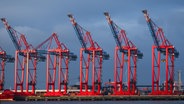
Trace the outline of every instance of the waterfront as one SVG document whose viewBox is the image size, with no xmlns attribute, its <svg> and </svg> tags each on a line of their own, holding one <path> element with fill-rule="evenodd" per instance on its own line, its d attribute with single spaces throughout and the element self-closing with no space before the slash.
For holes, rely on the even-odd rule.
<svg viewBox="0 0 184 104">
<path fill-rule="evenodd" d="M 23 101 L 13 101 L 11 102 L 0 102 L 0 104 L 87 104 L 85 103 L 90 104 L 184 104 L 184 101 L 29 101 L 31 102 L 27 101 L 29 102 Z"/>
</svg>

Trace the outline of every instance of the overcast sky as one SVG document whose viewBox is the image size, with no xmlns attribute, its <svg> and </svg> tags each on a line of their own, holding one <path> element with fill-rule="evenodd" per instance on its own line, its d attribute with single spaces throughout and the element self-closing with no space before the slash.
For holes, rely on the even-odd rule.
<svg viewBox="0 0 184 104">
<path fill-rule="evenodd" d="M 25 34 L 29 43 L 36 47 L 39 43 L 43 41 L 48 37 L 54 32 L 57 33 L 61 42 L 65 43 L 68 48 L 73 52 L 79 56 L 79 50 L 81 46 L 73 28 L 67 16 L 68 13 L 72 13 L 78 23 L 86 29 L 91 32 L 93 38 L 104 50 L 110 54 L 110 60 L 104 61 L 103 66 L 103 82 L 107 82 L 110 78 L 113 82 L 113 66 L 114 48 L 116 45 L 105 17 L 103 14 L 104 11 L 108 11 L 115 23 L 121 27 L 126 30 L 127 36 L 141 51 L 144 55 L 143 59 L 138 61 L 137 76 L 138 84 L 151 84 L 151 47 L 153 43 L 151 36 L 144 17 L 142 11 L 143 9 L 147 9 L 153 21 L 158 25 L 164 29 L 165 35 L 168 39 L 177 49 L 180 53 L 179 57 L 175 62 L 175 80 L 177 77 L 177 70 L 183 70 L 184 66 L 184 50 L 183 46 L 184 42 L 184 31 L 183 27 L 184 21 L 184 0 L 26 0 L 18 0 L 14 1 L 10 0 L 1 0 L 0 7 L 0 18 L 5 17 L 8 21 L 11 26 L 18 31 Z M 2 23 L 0 23 L 0 46 L 10 54 L 14 56 L 15 49 L 13 44 L 6 31 Z M 70 63 L 69 76 L 69 83 L 70 85 L 74 84 L 78 82 L 79 70 L 79 59 L 76 61 Z M 7 64 L 6 68 L 5 83 L 5 88 L 13 88 L 14 70 L 14 64 Z M 40 89 L 45 88 L 45 76 L 46 72 L 44 67 L 44 63 L 39 63 L 38 67 L 37 76 L 38 77 L 37 84 L 37 88 Z"/>
</svg>

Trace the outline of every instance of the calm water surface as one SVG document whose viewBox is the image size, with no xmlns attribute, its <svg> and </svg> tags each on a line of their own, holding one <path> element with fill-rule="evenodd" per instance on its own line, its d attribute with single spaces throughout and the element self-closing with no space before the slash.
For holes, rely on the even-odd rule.
<svg viewBox="0 0 184 104">
<path fill-rule="evenodd" d="M 50 101 L 32 101 L 28 102 L 22 101 L 17 101 L 15 102 L 0 102 L 0 104 L 184 104 L 184 101 L 52 101 L 54 102 Z"/>
</svg>

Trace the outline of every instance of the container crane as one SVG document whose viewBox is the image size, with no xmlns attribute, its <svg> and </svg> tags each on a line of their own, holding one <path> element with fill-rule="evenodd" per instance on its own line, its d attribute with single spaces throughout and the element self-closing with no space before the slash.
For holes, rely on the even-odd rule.
<svg viewBox="0 0 184 104">
<path fill-rule="evenodd" d="M 5 51 L 0 47 L 0 91 L 4 90 L 4 83 L 5 73 L 4 75 L 5 71 L 5 66 L 6 62 L 13 63 L 14 61 L 14 57 L 10 56 L 12 55 L 7 55 Z"/>
<path fill-rule="evenodd" d="M 45 57 L 41 55 L 43 54 L 38 52 L 33 48 L 33 46 L 27 42 L 25 35 L 17 31 L 10 26 L 5 18 L 1 18 L 2 21 L 5 26 L 6 29 L 16 49 L 15 54 L 15 71 L 14 82 L 14 86 L 15 94 L 20 95 L 34 95 L 35 91 L 36 80 L 36 76 L 37 62 L 40 61 L 44 61 L 45 59 Z M 26 91 L 22 91 L 24 90 L 24 82 L 27 82 L 25 83 L 26 87 Z M 32 87 L 31 92 L 29 91 L 29 87 Z M 20 87 L 20 92 L 18 92 L 18 90 Z M 26 75 L 23 74 L 26 73 Z M 24 81 L 25 80 L 27 81 Z"/>
<path fill-rule="evenodd" d="M 77 36 L 80 42 L 82 47 L 81 46 L 80 53 L 80 94 L 78 95 L 100 95 L 102 80 L 101 82 L 102 70 L 102 61 L 104 60 L 108 60 L 109 58 L 109 54 L 108 54 L 94 41 L 93 40 L 89 31 L 86 30 L 77 23 L 74 18 L 72 14 L 69 14 L 68 17 L 69 17 L 71 22 L 73 26 Z M 89 76 L 89 72 L 92 71 L 92 81 L 91 79 L 92 88 L 90 92 L 89 85 L 89 81 L 88 83 Z M 84 91 L 83 89 L 84 87 Z"/>
<path fill-rule="evenodd" d="M 122 29 L 112 21 L 108 12 L 105 12 L 104 15 L 105 15 L 111 30 L 117 46 L 115 47 L 114 62 L 115 66 L 114 64 L 114 95 L 134 95 L 138 93 L 136 93 L 136 89 L 137 75 L 136 77 L 137 69 L 137 59 L 142 59 L 143 55 L 144 54 L 140 52 L 134 44 L 130 41 L 126 35 L 126 34 L 125 30 Z M 123 78 L 125 78 L 124 74 L 127 75 L 128 75 L 127 81 L 127 85 L 123 82 Z M 125 71 L 126 67 L 125 64 L 127 64 L 127 74 Z M 125 89 L 125 86 L 127 86 L 127 89 Z"/>
<path fill-rule="evenodd" d="M 65 95 L 67 94 L 68 76 L 69 65 L 69 61 L 75 61 L 77 58 L 78 57 L 71 52 L 69 50 L 65 45 L 66 44 L 60 43 L 60 42 L 56 33 L 53 33 L 52 35 L 39 45 L 35 48 L 38 50 L 47 52 L 47 56 L 46 73 L 46 92 L 45 96 L 60 96 Z M 58 91 L 54 90 L 56 89 L 55 87 L 55 85 L 57 80 L 58 81 Z M 58 79 L 56 80 L 56 77 L 58 77 Z M 59 75 L 56 75 L 57 74 Z"/>
<path fill-rule="evenodd" d="M 152 20 L 149 16 L 147 10 L 144 10 L 142 11 L 143 13 L 147 23 L 152 37 L 154 42 L 154 44 L 152 47 L 152 93 L 150 94 L 157 95 L 172 95 L 173 93 L 174 75 L 174 59 L 179 57 L 179 53 L 173 45 L 167 40 L 165 36 L 162 28 L 157 26 Z M 159 87 L 160 81 L 160 76 L 161 64 L 164 65 L 165 69 L 165 80 L 162 86 L 164 88 L 160 89 Z M 161 60 L 161 58 L 164 58 L 164 60 Z M 154 51 L 157 50 L 157 53 Z"/>
</svg>

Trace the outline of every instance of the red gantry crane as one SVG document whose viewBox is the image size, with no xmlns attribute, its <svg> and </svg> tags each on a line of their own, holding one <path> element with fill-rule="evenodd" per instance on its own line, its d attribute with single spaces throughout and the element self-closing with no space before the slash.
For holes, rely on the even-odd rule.
<svg viewBox="0 0 184 104">
<path fill-rule="evenodd" d="M 14 63 L 12 62 L 14 62 L 14 58 L 11 56 L 6 54 L 6 53 L 0 46 L 0 91 L 4 90 L 4 86 L 5 72 L 5 66 L 6 62 Z"/>
<path fill-rule="evenodd" d="M 93 40 L 91 36 L 90 32 L 81 27 L 75 20 L 73 16 L 70 13 L 68 16 L 70 19 L 75 31 L 78 38 L 80 42 L 82 47 L 80 50 L 80 95 L 100 95 L 102 80 L 101 82 L 102 70 L 102 61 L 104 60 L 108 60 L 109 58 L 109 54 L 108 54 L 94 41 Z M 91 82 L 92 86 L 92 89 L 89 89 L 89 81 L 88 83 L 89 77 L 89 73 L 91 70 L 92 74 L 91 72 L 92 78 Z"/>
<path fill-rule="evenodd" d="M 40 54 L 42 53 L 37 52 L 32 46 L 32 45 L 28 43 L 24 34 L 20 33 L 14 29 L 10 26 L 5 18 L 1 18 L 2 21 L 5 26 L 6 29 L 9 34 L 10 37 L 16 49 L 15 54 L 15 71 L 14 82 L 14 86 L 15 94 L 20 95 L 25 95 L 23 96 L 29 95 L 33 95 L 35 94 L 36 76 L 37 62 L 40 61 L 44 61 L 45 59 L 45 57 Z M 24 91 L 24 84 L 26 85 L 26 91 Z M 31 91 L 31 93 L 29 89 L 30 87 L 32 88 Z M 20 91 L 17 90 L 20 88 Z M 27 83 L 24 83 L 25 81 Z M 26 76 L 25 74 L 26 72 Z"/>
<path fill-rule="evenodd" d="M 143 55 L 137 48 L 128 38 L 126 35 L 126 34 L 125 30 L 122 29 L 118 26 L 112 21 L 108 12 L 105 12 L 104 15 L 105 15 L 111 30 L 114 38 L 117 45 L 115 48 L 114 59 L 114 93 L 112 94 L 117 95 L 133 95 L 137 94 L 137 90 L 136 86 L 137 80 L 137 74 L 136 76 L 137 70 L 137 59 L 142 59 Z M 125 75 L 129 75 L 127 77 L 127 85 L 126 82 L 123 82 L 123 78 L 125 78 L 124 74 Z M 127 64 L 127 68 L 126 66 L 125 64 Z M 124 44 L 124 45 L 121 44 L 125 43 Z M 127 71 L 127 72 L 125 71 L 126 69 Z"/>
<path fill-rule="evenodd" d="M 179 53 L 173 45 L 169 42 L 164 35 L 164 33 L 161 27 L 159 27 L 152 21 L 147 12 L 147 10 L 144 10 L 142 11 L 146 19 L 146 21 L 148 25 L 150 32 L 154 42 L 154 44 L 152 47 L 152 93 L 150 94 L 157 95 L 172 95 L 173 93 L 174 75 L 174 59 L 179 57 Z M 164 65 L 165 69 L 165 80 L 162 85 L 162 88 L 158 87 L 160 86 L 160 76 L 161 64 Z M 157 54 L 155 51 L 157 48 Z M 162 61 L 161 58 L 164 58 Z"/>
<path fill-rule="evenodd" d="M 56 33 L 53 33 L 52 35 L 39 45 L 38 46 L 36 49 L 38 50 L 47 52 L 47 56 L 46 73 L 46 92 L 45 96 L 59 96 L 66 95 L 67 93 L 68 77 L 69 61 L 75 61 L 77 57 L 77 56 L 70 52 L 68 48 L 62 43 L 61 44 Z M 58 91 L 56 91 L 55 84 L 57 80 L 58 82 Z M 58 78 L 58 79 L 55 78 L 59 77 Z M 57 74 L 59 75 L 56 75 Z"/>
</svg>

